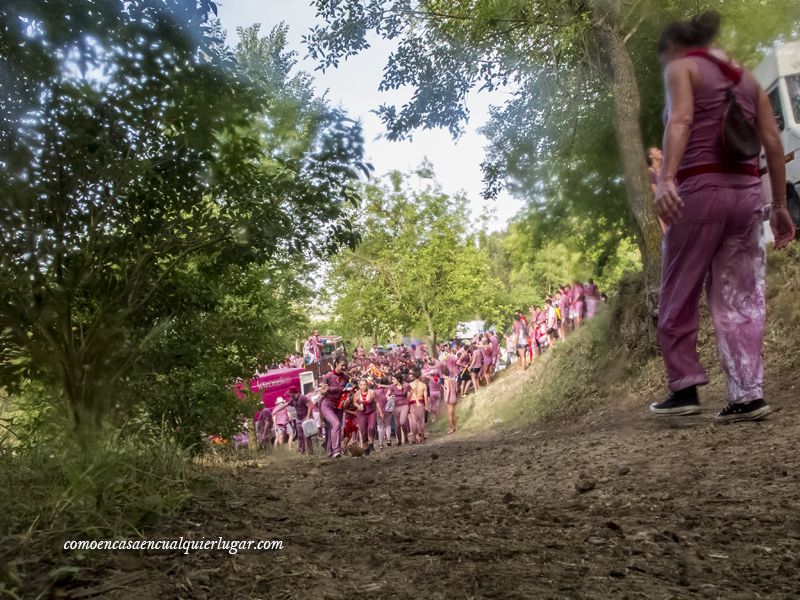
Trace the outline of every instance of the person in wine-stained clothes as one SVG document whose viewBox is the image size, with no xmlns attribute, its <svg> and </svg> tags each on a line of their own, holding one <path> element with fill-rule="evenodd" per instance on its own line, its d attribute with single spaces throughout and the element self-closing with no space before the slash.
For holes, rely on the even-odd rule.
<svg viewBox="0 0 800 600">
<path fill-rule="evenodd" d="M 456 376 L 458 372 L 458 367 L 457 362 L 458 358 L 457 353 L 455 348 L 448 348 L 445 359 L 444 364 L 447 367 L 451 374 L 451 376 Z"/>
<path fill-rule="evenodd" d="M 256 415 L 255 421 L 256 423 L 256 437 L 258 446 L 263 449 L 269 447 L 273 444 L 274 430 L 274 421 L 270 409 L 263 407 Z"/>
<path fill-rule="evenodd" d="M 652 147 L 647 150 L 646 157 L 648 168 L 648 176 L 652 193 L 654 197 L 656 192 L 658 179 L 663 159 L 663 155 L 660 149 L 656 147 Z M 662 234 L 666 232 L 667 225 L 661 217 L 659 217 L 659 222 L 662 232 Z"/>
<path fill-rule="evenodd" d="M 441 378 L 441 368 L 438 364 L 438 361 L 431 360 L 422 375 L 428 379 L 429 403 L 430 410 L 429 414 L 431 422 L 435 422 L 438 415 L 442 387 Z"/>
<path fill-rule="evenodd" d="M 585 287 L 586 317 L 588 319 L 594 318 L 599 300 L 599 292 L 597 287 L 593 280 L 594 279 L 589 279 L 588 283 Z"/>
<path fill-rule="evenodd" d="M 409 442 L 409 426 L 408 419 L 409 409 L 408 396 L 410 391 L 409 384 L 403 381 L 403 377 L 398 373 L 392 374 L 391 383 L 388 393 L 392 394 L 395 399 L 394 413 L 395 429 L 398 445 Z"/>
<path fill-rule="evenodd" d="M 476 392 L 480 389 L 479 376 L 482 366 L 483 356 L 480 348 L 475 343 L 470 348 L 470 354 L 471 356 L 469 366 L 469 371 L 471 383 L 475 392 Z"/>
<path fill-rule="evenodd" d="M 295 408 L 297 416 L 295 428 L 295 433 L 297 440 L 297 448 L 299 453 L 304 454 L 304 453 L 313 454 L 313 438 L 306 438 L 302 428 L 302 422 L 312 416 L 313 403 L 309 397 L 299 393 L 299 390 L 296 386 L 289 389 L 289 396 L 288 403 Z"/>
<path fill-rule="evenodd" d="M 272 412 L 274 418 L 275 438 L 274 446 L 276 447 L 289 444 L 289 417 L 287 409 L 288 405 L 285 399 L 279 398 Z"/>
<path fill-rule="evenodd" d="M 768 167 L 773 202 L 770 223 L 778 250 L 794 240 L 795 229 L 787 209 L 784 152 L 769 98 L 750 73 L 731 61 L 721 49 L 710 47 L 720 27 L 720 14 L 709 10 L 686 21 L 671 22 L 663 31 L 658 42 L 659 61 L 664 65 L 667 105 L 665 113 L 664 157 L 656 192 L 656 208 L 668 226 L 663 241 L 662 280 L 659 301 L 658 339 L 665 365 L 669 395 L 666 400 L 652 404 L 649 410 L 658 415 L 684 415 L 700 413 L 697 387 L 710 382 L 697 354 L 700 296 L 705 284 L 721 365 L 727 377 L 727 404 L 716 416 L 718 423 L 763 419 L 771 410 L 764 400 L 762 347 L 766 313 L 765 290 L 765 245 L 763 239 L 763 193 L 759 170 L 759 154 L 762 147 Z M 721 124 L 736 102 L 742 122 L 737 128 L 740 134 L 751 126 L 754 135 L 739 137 L 752 140 L 754 147 L 732 156 L 730 140 Z"/>
<path fill-rule="evenodd" d="M 492 351 L 492 358 L 491 373 L 493 376 L 496 371 L 498 365 L 500 350 L 500 346 L 499 339 L 497 333 L 492 332 L 490 336 L 490 343 Z"/>
<path fill-rule="evenodd" d="M 470 380 L 469 366 L 471 358 L 469 347 L 465 347 L 461 346 L 458 351 L 456 364 L 457 368 L 457 378 L 460 384 L 460 391 L 459 395 L 463 396 L 466 392 L 467 385 Z"/>
<path fill-rule="evenodd" d="M 456 431 L 456 405 L 458 401 L 457 390 L 457 383 L 456 378 L 452 376 L 448 368 L 444 367 L 442 371 L 443 375 L 444 388 L 443 391 L 445 402 L 447 406 L 448 420 L 449 428 L 447 433 L 452 433 Z"/>
<path fill-rule="evenodd" d="M 387 388 L 390 382 L 388 378 L 382 378 L 375 387 L 374 391 L 377 408 L 377 421 L 379 448 L 383 449 L 384 445 L 391 446 L 391 414 L 387 413 Z"/>
<path fill-rule="evenodd" d="M 326 456 L 330 458 L 337 458 L 341 456 L 342 412 L 338 406 L 349 380 L 349 376 L 345 371 L 347 364 L 345 359 L 341 358 L 336 360 L 334 369 L 325 374 L 322 379 L 327 386 L 325 395 L 321 401 L 321 413 L 323 418 L 329 426 L 326 452 Z"/>
<path fill-rule="evenodd" d="M 422 444 L 425 439 L 425 413 L 429 405 L 427 385 L 421 380 L 421 371 L 415 370 L 412 375 L 412 381 L 409 386 L 410 391 L 409 396 L 409 407 L 410 411 L 413 416 L 410 420 L 411 428 L 411 443 Z"/>
<path fill-rule="evenodd" d="M 486 385 L 490 385 L 491 381 L 492 347 L 489 334 L 487 331 L 481 338 L 481 345 L 480 347 L 482 355 L 482 366 L 479 379 L 482 377 Z"/>
<path fill-rule="evenodd" d="M 573 292 L 572 313 L 574 326 L 577 330 L 582 324 L 583 319 L 584 301 L 585 295 L 583 285 L 578 280 L 574 280 L 572 288 Z"/>
<path fill-rule="evenodd" d="M 561 289 L 562 302 L 563 306 L 560 307 L 560 310 L 562 318 L 562 324 L 560 334 L 560 336 L 563 340 L 571 331 L 573 322 L 572 319 L 572 306 L 573 298 L 571 286 L 564 285 Z"/>
<path fill-rule="evenodd" d="M 374 450 L 374 439 L 377 423 L 377 409 L 375 393 L 369 387 L 366 379 L 361 379 L 355 397 L 355 404 L 358 410 L 357 421 L 361 439 L 361 446 L 367 455 Z"/>
<path fill-rule="evenodd" d="M 521 314 L 518 310 L 515 314 L 515 319 L 513 323 L 513 333 L 515 340 L 515 347 L 518 360 L 518 366 L 521 370 L 525 370 L 527 365 L 527 359 L 526 355 L 527 351 L 529 334 L 528 330 L 522 318 Z"/>
<path fill-rule="evenodd" d="M 322 346 L 318 330 L 314 330 L 310 336 L 307 341 L 314 363 L 319 363 L 321 359 L 322 353 Z"/>
</svg>

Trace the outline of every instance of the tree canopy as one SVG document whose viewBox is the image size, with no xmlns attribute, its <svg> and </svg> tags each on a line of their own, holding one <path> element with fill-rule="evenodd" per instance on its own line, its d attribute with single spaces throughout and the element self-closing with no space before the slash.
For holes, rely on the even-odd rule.
<svg viewBox="0 0 800 600">
<path fill-rule="evenodd" d="M 325 256 L 357 241 L 344 210 L 358 203 L 357 179 L 365 172 L 360 126 L 313 94 L 308 76 L 292 74 L 296 59 L 285 50 L 285 29 L 279 27 L 261 39 L 256 28 L 245 30 L 236 53 L 228 49 L 216 18 L 216 4 L 207 1 L 85 0 L 41 3 L 7 2 L 0 8 L 0 43 L 4 75 L 0 159 L 4 175 L 0 184 L 0 348 L 4 384 L 12 387 L 26 377 L 41 377 L 59 387 L 74 429 L 95 425 L 115 406 L 114 394 L 101 393 L 132 373 L 146 346 L 189 343 L 194 325 L 226 314 L 232 332 L 238 317 L 225 308 L 236 288 L 261 307 L 266 292 L 280 299 L 282 277 L 291 285 L 292 259 Z M 209 354 L 195 353 L 190 369 L 206 369 Z M 257 281 L 272 278 L 270 292 L 257 288 Z M 181 366 L 187 354 L 171 353 Z"/>
<path fill-rule="evenodd" d="M 408 177 L 395 172 L 386 185 L 369 185 L 365 193 L 366 202 L 356 221 L 362 240 L 355 249 L 338 255 L 331 276 L 336 294 L 335 312 L 349 337 L 367 336 L 375 341 L 407 333 L 418 326 L 433 341 L 455 334 L 456 323 L 480 316 L 495 322 L 500 315 L 495 304 L 496 291 L 502 285 L 495 276 L 487 253 L 478 243 L 477 232 L 471 231 L 467 199 L 461 195 L 450 196 L 442 192 L 434 180 L 421 169 L 424 185 L 415 192 L 408 183 Z"/>
</svg>

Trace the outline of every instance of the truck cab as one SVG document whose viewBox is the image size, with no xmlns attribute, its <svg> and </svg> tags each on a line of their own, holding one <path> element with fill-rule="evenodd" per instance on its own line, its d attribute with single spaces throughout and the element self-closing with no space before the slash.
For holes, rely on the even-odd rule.
<svg viewBox="0 0 800 600">
<path fill-rule="evenodd" d="M 772 47 L 762 61 L 753 71 L 754 76 L 767 93 L 780 131 L 785 155 L 787 179 L 787 194 L 790 213 L 796 225 L 800 225 L 800 160 L 800 41 L 794 41 Z M 762 154 L 762 168 L 766 164 Z"/>
</svg>

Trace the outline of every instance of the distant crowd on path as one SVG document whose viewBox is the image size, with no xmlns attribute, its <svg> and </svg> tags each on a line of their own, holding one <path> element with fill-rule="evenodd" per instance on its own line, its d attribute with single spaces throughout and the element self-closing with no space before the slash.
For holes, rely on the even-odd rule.
<svg viewBox="0 0 800 600">
<path fill-rule="evenodd" d="M 349 358 L 342 354 L 335 357 L 333 369 L 323 375 L 313 394 L 303 396 L 298 388 L 291 388 L 287 398 L 280 398 L 273 410 L 263 408 L 257 417 L 256 436 L 259 446 L 293 446 L 301 453 L 314 454 L 315 438 L 320 438 L 327 457 L 337 458 L 347 451 L 360 456 L 395 445 L 424 443 L 427 439 L 426 424 L 434 422 L 446 411 L 449 434 L 457 430 L 456 406 L 464 396 L 491 384 L 500 360 L 501 337 L 505 339 L 509 365 L 514 358 L 522 370 L 546 349 L 553 346 L 596 314 L 598 305 L 608 301 L 590 278 L 588 283 L 575 282 L 571 285 L 563 285 L 540 306 L 531 306 L 527 315 L 517 310 L 508 333 L 483 332 L 466 341 L 449 340 L 432 350 L 424 343 L 397 346 L 388 350 L 375 345 L 368 351 L 360 345 Z M 284 361 L 284 366 L 301 365 L 302 357 L 291 355 Z M 314 347 L 319 334 L 315 330 L 305 345 Z"/>
<path fill-rule="evenodd" d="M 313 394 L 303 396 L 297 388 L 290 389 L 288 398 L 280 398 L 274 409 L 262 409 L 257 418 L 256 437 L 260 446 L 294 445 L 300 453 L 314 454 L 316 437 L 320 438 L 327 457 L 337 458 L 349 450 L 351 454 L 366 454 L 395 445 L 424 443 L 427 439 L 425 425 L 438 419 L 446 410 L 450 434 L 456 431 L 456 406 L 461 398 L 473 388 L 479 389 L 478 377 L 490 382 L 499 358 L 499 340 L 495 334 L 488 332 L 477 336 L 470 345 L 460 345 L 453 341 L 440 345 L 432 352 L 426 344 L 399 345 L 387 351 L 374 345 L 368 352 L 360 345 L 349 359 L 342 355 L 335 359 L 333 369 L 323 375 Z"/>
<path fill-rule="evenodd" d="M 572 285 L 562 285 L 555 294 L 549 295 L 542 306 L 531 306 L 528 319 L 524 311 L 515 311 L 511 335 L 506 336 L 507 350 L 510 356 L 517 356 L 518 367 L 525 370 L 546 348 L 555 346 L 559 340 L 563 340 L 573 331 L 581 327 L 584 320 L 594 318 L 599 305 L 607 303 L 608 297 L 605 293 L 601 293 L 592 278 L 586 284 L 575 280 Z"/>
</svg>

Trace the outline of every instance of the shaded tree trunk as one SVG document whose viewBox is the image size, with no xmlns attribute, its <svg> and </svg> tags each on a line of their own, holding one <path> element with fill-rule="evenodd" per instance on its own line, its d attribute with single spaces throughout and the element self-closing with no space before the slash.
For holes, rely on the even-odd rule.
<svg viewBox="0 0 800 600">
<path fill-rule="evenodd" d="M 647 308 L 650 314 L 656 314 L 661 272 L 661 245 L 662 235 L 650 188 L 640 123 L 640 96 L 634 66 L 620 33 L 607 23 L 601 21 L 593 30 L 597 54 L 594 58 L 595 66 L 606 81 L 613 98 L 613 118 L 629 207 L 635 224 L 635 231 L 643 262 Z M 653 323 L 649 323 L 650 333 L 654 334 Z"/>
<path fill-rule="evenodd" d="M 435 347 L 437 340 L 437 333 L 434 328 L 431 315 L 425 311 L 424 316 L 428 331 L 432 341 L 432 347 L 436 348 Z"/>
</svg>

